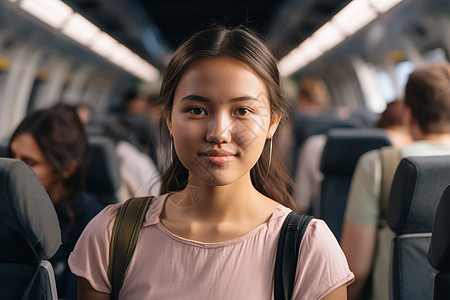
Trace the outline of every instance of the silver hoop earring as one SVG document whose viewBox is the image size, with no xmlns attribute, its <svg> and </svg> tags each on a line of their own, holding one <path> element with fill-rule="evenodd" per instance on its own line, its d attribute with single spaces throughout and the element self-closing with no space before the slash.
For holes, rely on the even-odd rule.
<svg viewBox="0 0 450 300">
<path fill-rule="evenodd" d="M 173 163 L 173 140 L 171 137 L 170 142 L 170 162 L 172 166 Z"/>
<path fill-rule="evenodd" d="M 270 142 L 269 155 L 269 161 L 267 169 L 266 178 L 268 177 L 269 172 L 271 164 L 272 156 L 272 138 L 270 138 Z"/>
</svg>

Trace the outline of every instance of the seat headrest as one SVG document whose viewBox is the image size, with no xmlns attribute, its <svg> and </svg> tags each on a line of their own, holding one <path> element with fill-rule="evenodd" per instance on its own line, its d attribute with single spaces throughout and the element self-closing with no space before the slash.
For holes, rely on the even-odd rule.
<svg viewBox="0 0 450 300">
<path fill-rule="evenodd" d="M 95 136 L 90 136 L 89 141 L 91 149 L 91 162 L 87 172 L 86 189 L 93 194 L 97 193 L 115 195 L 120 185 L 120 174 L 118 158 L 115 153 L 114 142 L 109 137 Z"/>
<path fill-rule="evenodd" d="M 437 270 L 445 272 L 450 272 L 450 199 L 450 186 L 448 186 L 443 193 L 435 213 L 434 222 L 432 232 L 432 236 L 428 253 L 428 259 L 431 265 Z"/>
<path fill-rule="evenodd" d="M 431 232 L 432 228 L 435 211 L 442 193 L 445 188 L 450 182 L 450 156 L 425 156 L 423 157 L 408 157 L 401 160 L 394 177 L 391 189 L 387 217 L 388 223 L 390 227 L 396 234 L 419 233 Z"/>
<path fill-rule="evenodd" d="M 391 143 L 384 130 L 372 128 L 356 128 L 352 129 L 333 129 L 328 132 L 327 137 L 327 141 L 324 148 L 321 160 L 321 170 L 325 175 L 338 174 L 341 176 L 352 176 L 353 172 L 358 160 L 363 153 L 378 148 L 391 145 Z"/>
<path fill-rule="evenodd" d="M 0 259 L 3 261 L 16 262 L 21 259 L 28 261 L 29 258 L 20 256 L 25 253 L 32 253 L 31 246 L 39 254 L 43 254 L 43 258 L 47 259 L 53 256 L 58 249 L 61 243 L 60 229 L 58 219 L 53 205 L 40 181 L 31 168 L 21 161 L 7 158 L 0 158 Z"/>
</svg>

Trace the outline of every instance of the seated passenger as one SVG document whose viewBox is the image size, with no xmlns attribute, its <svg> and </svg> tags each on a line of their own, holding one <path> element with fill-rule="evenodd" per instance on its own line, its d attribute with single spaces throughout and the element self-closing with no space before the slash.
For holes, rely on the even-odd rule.
<svg viewBox="0 0 450 300">
<path fill-rule="evenodd" d="M 277 155 L 272 155 L 271 140 L 288 105 L 281 92 L 280 79 L 275 59 L 266 46 L 252 34 L 242 28 L 228 29 L 217 27 L 198 33 L 184 43 L 175 53 L 165 71 L 159 101 L 163 108 L 166 124 L 173 143 L 172 162 L 163 179 L 161 195 L 154 198 L 148 210 L 119 294 L 121 299 L 271 299 L 274 294 L 274 266 L 281 227 L 294 205 L 287 188 L 290 180 Z M 314 218 L 307 226 L 301 246 L 297 266 L 293 269 L 297 274 L 292 299 L 346 299 L 346 286 L 354 280 L 343 254 L 331 231 L 323 221 Z M 108 207 L 92 220 L 83 233 L 69 259 L 71 269 L 79 276 L 79 299 L 110 299 L 113 288 L 108 276 L 108 262 L 110 247 L 110 234 L 121 204 L 116 204 Z"/>
<path fill-rule="evenodd" d="M 389 256 L 391 241 L 394 235 L 388 226 L 385 217 L 386 212 L 379 208 L 383 205 L 381 196 L 382 168 L 381 150 L 373 150 L 363 155 L 360 159 L 354 173 L 346 209 L 345 219 L 342 232 L 341 245 L 347 257 L 350 267 L 356 275 L 355 284 L 349 287 L 349 299 L 370 299 L 383 300 L 388 299 L 389 277 Z M 398 156 L 397 166 L 401 157 L 414 156 L 450 155 L 450 63 L 436 65 L 431 65 L 415 71 L 409 77 L 405 91 L 406 115 L 408 119 L 407 124 L 414 142 L 398 151 Z"/>
<path fill-rule="evenodd" d="M 345 107 L 333 108 L 329 92 L 325 82 L 318 78 L 312 78 L 308 77 L 302 79 L 299 84 L 299 95 L 296 110 L 293 119 L 294 143 L 292 151 L 292 165 L 291 170 L 294 177 L 296 176 L 299 154 L 305 141 L 309 136 L 321 134 L 325 134 L 329 129 L 337 127 L 363 127 L 359 120 L 354 120 L 351 116 L 350 111 Z"/>
<path fill-rule="evenodd" d="M 298 161 L 297 174 L 295 178 L 294 201 L 301 212 L 310 212 L 316 216 L 319 214 L 320 188 L 320 184 L 323 178 L 323 174 L 320 170 L 320 163 L 322 154 L 326 141 L 326 135 L 322 134 L 312 136 L 307 138 L 300 152 Z M 407 127 L 404 100 L 396 99 L 388 104 L 375 126 L 377 128 L 381 128 L 385 130 L 388 137 L 394 147 L 403 147 L 411 143 L 412 139 Z"/>
<path fill-rule="evenodd" d="M 9 153 L 12 158 L 22 160 L 32 168 L 41 181 L 55 207 L 61 228 L 63 243 L 55 255 L 50 260 L 54 269 L 57 285 L 58 296 L 67 299 L 76 299 L 77 279 L 68 267 L 68 256 L 73 249 L 81 233 L 87 224 L 103 207 L 94 196 L 83 191 L 84 181 L 89 163 L 89 146 L 83 126 L 74 109 L 63 105 L 59 105 L 54 107 L 33 112 L 26 116 L 12 135 L 9 146 Z"/>
</svg>

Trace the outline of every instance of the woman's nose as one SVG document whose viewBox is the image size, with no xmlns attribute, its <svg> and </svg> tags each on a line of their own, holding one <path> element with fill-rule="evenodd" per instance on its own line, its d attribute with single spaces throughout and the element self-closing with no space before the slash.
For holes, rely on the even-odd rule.
<svg viewBox="0 0 450 300">
<path fill-rule="evenodd" d="M 231 131 L 233 127 L 233 121 L 230 117 L 225 114 L 220 114 L 210 119 L 210 121 L 208 124 L 208 130 L 206 136 L 206 140 L 209 142 L 213 142 L 218 144 L 221 143 L 227 143 L 231 142 Z"/>
</svg>

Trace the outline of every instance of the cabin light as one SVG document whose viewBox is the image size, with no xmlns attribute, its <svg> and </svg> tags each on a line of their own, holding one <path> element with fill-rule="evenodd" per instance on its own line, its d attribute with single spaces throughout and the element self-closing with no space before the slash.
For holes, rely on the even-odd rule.
<svg viewBox="0 0 450 300">
<path fill-rule="evenodd" d="M 144 81 L 156 81 L 160 75 L 157 69 L 142 58 L 120 43 L 106 33 L 101 31 L 98 27 L 79 14 L 75 12 L 63 2 L 59 0 L 22 0 L 19 4 L 20 8 L 34 16 L 52 27 L 60 30 L 64 34 L 70 38 L 118 66 L 128 72 L 134 75 Z M 16 0 L 8 0 L 12 2 Z"/>
<path fill-rule="evenodd" d="M 74 11 L 67 5 L 61 1 L 57 0 L 22 0 L 19 4 L 20 8 L 34 16 L 52 27 L 59 29 L 67 19 Z"/>
<path fill-rule="evenodd" d="M 100 32 L 93 41 L 89 47 L 90 49 L 98 54 L 103 57 L 108 58 L 112 57 L 118 43 L 117 41 L 107 34 L 103 32 Z"/>
<path fill-rule="evenodd" d="M 74 40 L 83 45 L 87 45 L 91 43 L 96 34 L 100 32 L 99 28 L 83 17 L 77 13 L 73 13 L 63 27 L 62 32 Z"/>
<path fill-rule="evenodd" d="M 8 1 L 13 3 L 17 2 L 17 0 L 8 0 Z"/>
<path fill-rule="evenodd" d="M 116 46 L 111 57 L 110 56 L 110 61 L 121 67 L 126 68 L 127 64 L 126 60 L 128 56 L 131 51 L 123 45 L 119 43 Z"/>
<path fill-rule="evenodd" d="M 332 21 L 339 26 L 346 35 L 352 35 L 360 29 L 372 21 L 377 17 L 377 13 L 367 0 L 353 0 L 345 7 L 335 16 L 333 17 Z"/>
<path fill-rule="evenodd" d="M 321 48 L 326 51 L 332 48 L 340 43 L 345 39 L 345 35 L 339 27 L 333 22 L 328 22 L 315 32 L 311 37 L 317 44 L 321 45 Z"/>
<path fill-rule="evenodd" d="M 114 63 L 120 66 L 142 80 L 147 81 L 155 81 L 159 76 L 159 71 L 143 59 L 125 47 L 121 47 L 119 46 L 115 55 L 111 59 Z"/>
<path fill-rule="evenodd" d="M 306 57 L 302 55 L 301 50 L 302 49 L 295 49 L 292 51 L 280 61 L 279 61 L 278 65 L 279 71 L 282 76 L 287 76 L 291 74 L 305 66 L 309 61 Z"/>
<path fill-rule="evenodd" d="M 146 63 L 141 65 L 136 69 L 136 76 L 142 80 L 151 82 L 157 80 L 159 76 L 159 71 L 154 67 L 148 63 L 144 62 Z"/>
<path fill-rule="evenodd" d="M 311 37 L 310 37 L 303 43 L 300 46 L 303 55 L 306 56 L 309 61 L 312 61 L 324 53 L 325 51 L 321 44 L 319 44 L 316 40 Z"/>
<path fill-rule="evenodd" d="M 369 0 L 371 4 L 378 12 L 379 13 L 384 13 L 389 10 L 393 7 L 399 3 L 403 1 L 404 0 Z"/>
</svg>

